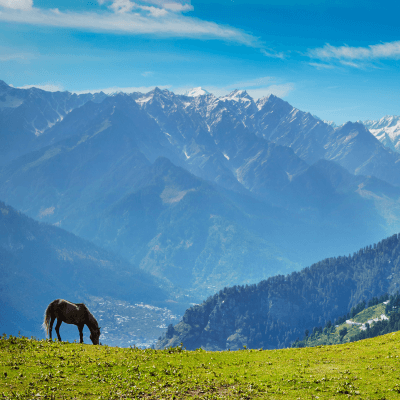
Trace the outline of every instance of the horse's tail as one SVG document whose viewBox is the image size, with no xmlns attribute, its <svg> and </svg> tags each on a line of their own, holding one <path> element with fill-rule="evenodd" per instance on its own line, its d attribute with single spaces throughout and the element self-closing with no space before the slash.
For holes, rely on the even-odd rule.
<svg viewBox="0 0 400 400">
<path fill-rule="evenodd" d="M 54 301 L 53 302 L 49 304 L 45 312 L 44 316 L 44 320 L 43 322 L 42 327 L 46 332 L 47 337 L 49 334 L 49 324 L 51 317 Z"/>
</svg>

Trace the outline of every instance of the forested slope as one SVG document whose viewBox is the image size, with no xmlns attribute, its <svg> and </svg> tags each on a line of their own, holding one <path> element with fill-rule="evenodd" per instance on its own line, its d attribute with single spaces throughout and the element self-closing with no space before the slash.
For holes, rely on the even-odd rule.
<svg viewBox="0 0 400 400">
<path fill-rule="evenodd" d="M 321 325 L 346 313 L 355 305 L 374 296 L 397 291 L 400 281 L 400 235 L 394 235 L 372 246 L 368 246 L 351 255 L 325 259 L 298 272 L 285 276 L 279 275 L 260 282 L 256 285 L 236 286 L 222 290 L 199 305 L 193 307 L 187 310 L 181 322 L 174 327 L 170 326 L 164 336 L 159 340 L 158 347 L 174 346 L 182 342 L 187 349 L 194 349 L 200 347 L 211 350 L 238 349 L 244 346 L 252 348 L 277 348 L 286 347 L 298 337 L 303 337 L 304 330 L 312 326 Z"/>
</svg>

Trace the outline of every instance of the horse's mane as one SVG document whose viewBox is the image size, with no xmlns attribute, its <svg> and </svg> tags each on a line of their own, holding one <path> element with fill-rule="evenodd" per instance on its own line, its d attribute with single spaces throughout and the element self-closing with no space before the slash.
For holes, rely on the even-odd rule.
<svg viewBox="0 0 400 400">
<path fill-rule="evenodd" d="M 81 303 L 82 304 L 79 304 L 85 311 L 88 317 L 88 323 L 89 321 L 88 327 L 98 329 L 98 323 L 94 316 L 91 313 L 88 308 L 85 304 Z"/>
</svg>

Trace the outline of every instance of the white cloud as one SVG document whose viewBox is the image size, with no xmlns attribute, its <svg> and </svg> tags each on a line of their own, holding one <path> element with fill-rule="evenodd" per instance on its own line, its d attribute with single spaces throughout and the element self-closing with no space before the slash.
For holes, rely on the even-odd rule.
<svg viewBox="0 0 400 400">
<path fill-rule="evenodd" d="M 10 61 L 21 60 L 26 60 L 27 58 L 25 54 L 21 53 L 17 53 L 13 54 L 4 54 L 0 55 L 0 62 Z"/>
<path fill-rule="evenodd" d="M 164 9 L 155 7 L 153 6 L 140 6 L 139 8 L 142 10 L 149 11 L 151 15 L 155 17 L 159 17 L 164 16 L 168 14 L 168 11 Z"/>
<path fill-rule="evenodd" d="M 119 4 L 121 12 L 66 12 L 33 8 L 28 12 L 6 9 L 0 12 L 0 21 L 35 25 L 60 27 L 87 30 L 99 32 L 107 32 L 133 34 L 153 34 L 174 37 L 186 37 L 204 39 L 218 39 L 237 43 L 253 47 L 261 47 L 258 38 L 232 27 L 224 26 L 194 18 L 177 13 L 165 13 L 162 8 L 160 12 L 150 9 L 140 8 L 146 13 L 128 12 L 122 12 L 124 3 L 129 8 L 129 0 L 122 0 Z"/>
<path fill-rule="evenodd" d="M 355 63 L 351 61 L 340 60 L 340 63 L 345 66 L 350 66 L 354 68 L 359 68 L 359 69 L 363 68 L 363 66 L 359 64 Z"/>
<path fill-rule="evenodd" d="M 270 83 L 274 79 L 271 77 L 260 77 L 262 78 L 257 78 L 249 81 L 245 81 L 237 82 L 233 85 L 229 85 L 228 88 L 244 88 L 260 86 L 264 86 Z"/>
<path fill-rule="evenodd" d="M 334 66 L 330 64 L 314 63 L 309 63 L 309 65 L 321 70 L 322 69 L 331 69 L 335 68 Z"/>
<path fill-rule="evenodd" d="M 175 2 L 169 2 L 171 3 L 166 3 L 163 5 L 165 9 L 170 10 L 174 12 L 183 12 L 192 11 L 194 7 L 189 4 L 183 4 Z"/>
<path fill-rule="evenodd" d="M 18 87 L 16 88 L 22 89 L 37 88 L 42 90 L 51 92 L 64 91 L 64 89 L 62 85 L 60 85 L 52 83 L 44 83 L 46 84 L 30 85 L 26 85 Z"/>
<path fill-rule="evenodd" d="M 292 83 L 285 83 L 287 84 L 275 85 L 271 85 L 267 87 L 254 89 L 248 89 L 247 91 L 249 95 L 255 99 L 258 99 L 269 95 L 272 94 L 278 97 L 283 98 L 285 97 L 291 92 L 295 89 L 295 85 Z"/>
<path fill-rule="evenodd" d="M 129 0 L 114 0 L 111 5 L 110 7 L 114 12 L 121 13 L 129 12 L 130 11 L 136 7 L 136 4 L 132 2 Z"/>
<path fill-rule="evenodd" d="M 33 0 L 0 0 L 0 6 L 3 7 L 11 9 L 22 10 L 29 10 L 32 8 L 33 4 Z"/>
<path fill-rule="evenodd" d="M 113 10 L 114 12 L 119 14 L 128 13 L 134 10 L 137 11 L 144 11 L 148 12 L 151 16 L 155 17 L 159 17 L 168 14 L 168 11 L 165 9 L 147 5 L 143 5 L 133 2 L 129 0 L 99 0 L 99 4 L 102 4 L 111 2 L 111 5 L 109 5 L 109 9 Z"/>
<path fill-rule="evenodd" d="M 366 47 L 351 47 L 347 45 L 336 47 L 326 43 L 324 47 L 308 50 L 308 57 L 327 60 L 366 60 L 389 59 L 396 59 L 400 58 L 400 41 L 395 41 L 393 42 L 370 45 Z"/>
<path fill-rule="evenodd" d="M 280 58 L 281 59 L 285 58 L 285 54 L 282 52 L 276 52 L 272 50 L 270 50 L 260 49 L 261 53 L 268 57 L 276 58 Z"/>
<path fill-rule="evenodd" d="M 161 0 L 146 0 L 145 2 L 149 4 L 152 4 L 164 9 L 175 12 L 184 12 L 191 11 L 193 10 L 193 6 L 192 6 L 185 1 L 181 1 Z"/>
<path fill-rule="evenodd" d="M 21 49 L 14 48 L 3 46 L 0 45 L 0 62 L 9 62 L 28 63 L 33 59 L 38 57 L 38 54 L 37 54 L 30 52 L 21 52 Z"/>
<path fill-rule="evenodd" d="M 154 72 L 150 71 L 146 71 L 141 74 L 141 75 L 145 77 L 151 76 L 154 75 Z"/>
<path fill-rule="evenodd" d="M 122 13 L 129 12 L 135 9 L 143 10 L 148 11 L 154 16 L 165 15 L 169 11 L 177 13 L 181 12 L 185 12 L 193 10 L 193 8 L 190 4 L 179 2 L 174 1 L 154 0 L 142 0 L 138 3 L 130 0 L 97 0 L 100 5 L 107 3 L 110 3 L 109 8 L 118 13 Z"/>
</svg>

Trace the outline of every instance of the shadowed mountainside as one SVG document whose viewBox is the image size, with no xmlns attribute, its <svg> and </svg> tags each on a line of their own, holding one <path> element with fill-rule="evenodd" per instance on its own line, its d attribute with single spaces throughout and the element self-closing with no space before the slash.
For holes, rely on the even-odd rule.
<svg viewBox="0 0 400 400">
<path fill-rule="evenodd" d="M 0 284 L 0 311 L 1 329 L 5 332 L 16 334 L 20 331 L 26 335 L 43 335 L 41 328 L 44 310 L 51 301 L 57 298 L 65 298 L 74 302 L 86 301 L 94 296 L 130 302 L 143 302 L 160 307 L 171 307 L 180 313 L 187 307 L 188 303 L 182 302 L 173 293 L 173 288 L 154 277 L 128 263 L 119 257 L 59 228 L 34 221 L 0 201 L 0 272 L 2 278 Z M 174 303 L 167 301 L 172 299 Z"/>
</svg>

